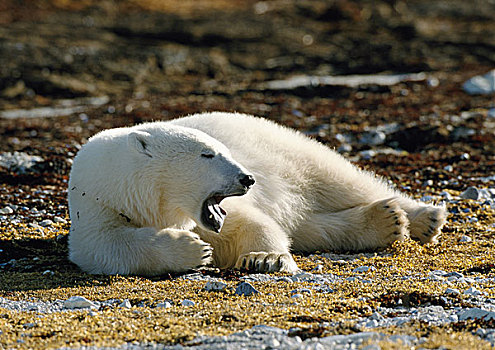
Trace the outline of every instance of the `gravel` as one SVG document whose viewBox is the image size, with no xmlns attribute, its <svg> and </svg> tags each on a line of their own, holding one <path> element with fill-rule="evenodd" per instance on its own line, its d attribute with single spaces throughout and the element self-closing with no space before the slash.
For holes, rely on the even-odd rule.
<svg viewBox="0 0 495 350">
<path fill-rule="evenodd" d="M 404 306 L 400 301 L 394 306 L 382 307 L 378 305 L 368 317 L 359 317 L 349 321 L 354 322 L 354 329 L 360 331 L 347 335 L 336 335 L 317 338 L 310 338 L 303 340 L 297 335 L 300 329 L 296 328 L 287 330 L 261 325 L 226 336 L 199 336 L 183 345 L 168 346 L 160 344 L 125 344 L 117 348 L 99 347 L 81 347 L 76 349 L 180 349 L 184 348 L 201 349 L 264 349 L 273 348 L 296 349 L 354 349 L 366 342 L 366 349 L 379 349 L 378 341 L 401 343 L 408 346 L 420 346 L 423 339 L 407 334 L 398 334 L 391 336 L 379 332 L 382 327 L 401 327 L 417 322 L 434 326 L 442 326 L 468 320 L 495 321 L 495 299 L 487 298 L 476 286 L 485 283 L 495 283 L 495 278 L 476 277 L 471 279 L 460 272 L 449 272 L 441 270 L 434 270 L 423 276 L 417 274 L 402 276 L 401 279 L 430 279 L 446 287 L 440 299 L 442 305 Z M 277 276 L 266 274 L 254 274 L 242 276 L 234 294 L 249 296 L 260 293 L 250 282 L 286 283 L 296 286 L 290 291 L 291 299 L 298 300 L 317 298 L 319 293 L 329 293 L 338 283 L 342 283 L 348 279 L 330 274 L 315 274 L 304 272 L 289 276 Z M 17 312 L 28 311 L 40 314 L 86 310 L 91 314 L 110 308 L 133 308 L 129 299 L 121 300 L 93 301 L 80 296 L 74 296 L 67 299 L 50 302 L 32 300 L 28 301 L 15 301 L 0 297 L 0 308 Z M 204 290 L 211 292 L 225 292 L 228 288 L 228 282 L 221 279 L 192 273 L 181 278 L 205 282 Z M 155 308 L 171 308 L 174 304 L 181 309 L 185 307 L 193 309 L 197 306 L 197 302 L 187 299 L 181 300 L 165 300 L 156 304 Z M 480 328 L 474 334 L 495 346 L 495 330 L 490 328 Z M 355 269 L 359 274 L 373 271 L 372 266 L 363 265 Z M 468 299 L 464 306 L 459 306 L 455 301 L 461 295 Z M 322 326 L 338 326 L 338 322 L 329 323 L 323 321 Z M 27 323 L 22 326 L 29 329 L 37 325 Z M 334 254 L 334 258 L 338 261 L 339 256 Z M 453 288 L 454 283 L 458 288 Z"/>
</svg>

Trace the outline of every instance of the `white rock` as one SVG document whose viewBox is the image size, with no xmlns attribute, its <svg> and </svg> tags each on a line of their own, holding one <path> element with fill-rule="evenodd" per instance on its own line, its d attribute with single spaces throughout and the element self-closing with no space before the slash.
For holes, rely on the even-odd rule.
<svg viewBox="0 0 495 350">
<path fill-rule="evenodd" d="M 64 301 L 64 307 L 68 309 L 89 308 L 99 309 L 98 308 L 96 304 L 82 296 L 74 296 Z"/>
<path fill-rule="evenodd" d="M 459 239 L 459 242 L 464 243 L 472 242 L 472 238 L 468 236 L 464 235 Z"/>
<path fill-rule="evenodd" d="M 464 295 L 465 294 L 473 296 L 479 296 L 483 294 L 482 292 L 478 290 L 474 287 L 470 287 L 470 288 L 464 291 Z"/>
<path fill-rule="evenodd" d="M 375 267 L 371 266 L 360 266 L 356 268 L 351 272 L 355 272 L 359 273 L 362 272 L 375 271 L 376 269 Z"/>
<path fill-rule="evenodd" d="M 184 299 L 181 303 L 181 305 L 189 307 L 190 306 L 195 306 L 195 302 L 191 300 L 187 299 Z"/>
<path fill-rule="evenodd" d="M 64 224 L 68 222 L 64 219 L 59 217 L 55 217 L 53 221 L 56 223 L 62 223 Z"/>
<path fill-rule="evenodd" d="M 129 300 L 128 299 L 124 299 L 126 300 L 122 300 L 124 301 L 118 305 L 119 307 L 126 308 L 130 309 L 132 306 Z"/>
<path fill-rule="evenodd" d="M 266 341 L 265 343 L 267 347 L 275 349 L 281 346 L 280 342 L 274 337 L 272 337 L 267 340 Z"/>
<path fill-rule="evenodd" d="M 166 301 L 159 303 L 155 306 L 158 308 L 168 308 L 172 307 L 172 305 L 169 301 Z"/>
<path fill-rule="evenodd" d="M 5 207 L 1 209 L 0 210 L 0 214 L 12 214 L 14 212 L 12 208 L 8 206 Z"/>
<path fill-rule="evenodd" d="M 38 224 L 43 227 L 51 226 L 53 223 L 53 221 L 49 219 L 47 219 L 42 221 Z"/>
<path fill-rule="evenodd" d="M 483 75 L 484 76 L 479 75 L 472 78 L 468 80 L 463 84 L 463 88 L 465 92 L 472 95 L 477 94 L 490 94 L 495 93 L 495 70 L 493 70 Z"/>
<path fill-rule="evenodd" d="M 365 150 L 360 152 L 359 153 L 359 154 L 363 160 L 368 160 L 372 158 L 376 155 L 376 151 L 372 150 Z"/>
<path fill-rule="evenodd" d="M 227 287 L 228 285 L 225 283 L 221 281 L 208 281 L 206 284 L 204 289 L 207 291 L 215 291 L 213 292 L 224 291 Z"/>
</svg>

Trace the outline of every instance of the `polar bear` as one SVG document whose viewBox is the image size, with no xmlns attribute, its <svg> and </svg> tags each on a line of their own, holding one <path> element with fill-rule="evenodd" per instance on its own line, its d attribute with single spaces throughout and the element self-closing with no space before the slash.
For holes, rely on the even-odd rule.
<svg viewBox="0 0 495 350">
<path fill-rule="evenodd" d="M 68 195 L 70 214 L 72 224 L 69 237 L 69 255 L 71 260 L 89 273 L 154 275 L 169 272 L 180 272 L 211 263 L 221 268 L 236 268 L 262 272 L 282 271 L 293 272 L 299 270 L 290 252 L 310 252 L 318 250 L 358 251 L 380 249 L 410 236 L 424 243 L 435 240 L 446 220 L 445 207 L 421 203 L 397 191 L 373 173 L 361 170 L 336 152 L 298 132 L 265 119 L 243 114 L 214 112 L 198 114 L 169 121 L 147 123 L 131 127 L 106 130 L 92 137 L 75 156 L 70 176 Z"/>
</svg>

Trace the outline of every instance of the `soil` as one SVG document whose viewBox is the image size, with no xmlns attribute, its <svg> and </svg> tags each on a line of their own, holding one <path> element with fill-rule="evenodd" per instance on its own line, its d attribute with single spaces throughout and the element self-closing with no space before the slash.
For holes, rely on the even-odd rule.
<svg viewBox="0 0 495 350">
<path fill-rule="evenodd" d="M 75 295 L 140 300 L 168 297 L 196 298 L 220 308 L 226 296 L 213 297 L 198 293 L 203 286 L 185 286 L 171 275 L 158 279 L 94 276 L 84 274 L 67 260 L 67 235 L 70 224 L 67 211 L 66 188 L 72 158 L 91 135 L 101 130 L 153 120 L 164 120 L 201 111 L 235 111 L 259 115 L 299 130 L 331 147 L 341 148 L 343 134 L 350 146 L 345 154 L 359 166 L 376 171 L 415 196 L 436 195 L 443 191 L 457 195 L 468 187 L 493 188 L 495 171 L 495 95 L 468 95 L 461 85 L 472 76 L 486 73 L 495 67 L 495 2 L 491 1 L 357 0 L 322 1 L 276 0 L 269 1 L 207 0 L 160 1 L 154 0 L 95 1 L 91 0 L 1 0 L 0 13 L 0 153 L 16 151 L 41 156 L 44 160 L 36 169 L 23 174 L 0 166 L 0 209 L 7 205 L 19 206 L 16 212 L 0 223 L 0 296 L 15 299 L 32 297 L 47 300 Z M 30 315 L 9 313 L 0 322 L 11 330 L 0 334 L 0 343 L 8 347 L 93 345 L 116 344 L 126 341 L 181 342 L 199 332 L 222 334 L 263 322 L 287 328 L 300 323 L 290 321 L 312 309 L 315 319 L 347 318 L 362 312 L 362 304 L 342 301 L 334 295 L 313 305 L 288 306 L 275 317 L 258 304 L 230 310 L 237 321 L 225 328 L 218 320 L 219 314 L 206 308 L 200 322 L 190 311 L 174 311 L 181 321 L 171 321 L 164 333 L 150 331 L 160 322 L 161 311 L 142 311 L 148 318 L 125 312 L 122 319 L 146 330 L 127 338 L 117 335 L 113 339 L 98 336 L 98 326 L 76 315 L 58 320 L 48 317 L 27 343 L 15 342 L 22 332 L 16 326 Z M 441 268 L 447 271 L 462 271 L 494 265 L 493 207 L 474 202 L 462 202 L 461 209 L 451 214 L 439 244 L 422 247 L 415 242 L 392 248 L 391 254 L 421 271 Z M 355 87 L 311 84 L 296 88 L 270 89 L 267 82 L 301 76 L 311 76 L 414 73 L 424 72 L 426 78 L 388 86 L 362 85 Z M 361 293 L 375 295 L 373 304 L 384 298 L 387 286 L 398 293 L 410 293 L 409 286 L 379 281 L 371 286 L 353 285 L 342 291 L 342 297 L 354 300 Z M 469 344 L 472 326 L 458 324 L 447 330 L 417 326 L 428 340 L 449 344 L 452 331 Z M 396 125 L 379 146 L 360 141 L 364 134 L 390 124 Z M 393 261 L 363 257 L 362 265 L 375 264 L 385 278 Z M 349 275 L 356 265 L 342 266 L 326 262 L 323 271 Z M 68 221 L 45 229 L 30 225 L 56 216 Z M 385 147 L 401 151 L 367 157 L 361 152 Z M 314 257 L 297 256 L 298 262 L 306 269 L 314 268 Z M 208 272 L 235 282 L 239 272 Z M 80 336 L 67 334 L 74 323 L 89 330 Z M 416 287 L 431 297 L 442 292 L 430 285 Z M 458 243 L 462 235 L 473 238 L 472 246 Z M 272 286 L 256 286 L 265 293 L 275 293 Z M 60 328 L 52 333 L 48 332 L 50 322 Z M 482 274 L 494 277 L 493 269 Z"/>
</svg>

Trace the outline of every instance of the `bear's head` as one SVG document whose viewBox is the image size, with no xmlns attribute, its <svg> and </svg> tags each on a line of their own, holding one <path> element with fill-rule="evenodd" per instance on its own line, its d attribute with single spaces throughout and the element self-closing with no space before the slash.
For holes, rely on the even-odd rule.
<svg viewBox="0 0 495 350">
<path fill-rule="evenodd" d="M 162 123 L 150 123 L 133 129 L 127 136 L 127 143 L 136 162 L 141 181 L 151 181 L 146 187 L 160 196 L 160 210 L 169 213 L 175 213 L 187 216 L 202 228 L 219 233 L 227 214 L 219 203 L 226 197 L 244 195 L 255 182 L 254 177 L 240 164 L 233 159 L 228 148 L 217 140 L 198 130 Z"/>
</svg>

